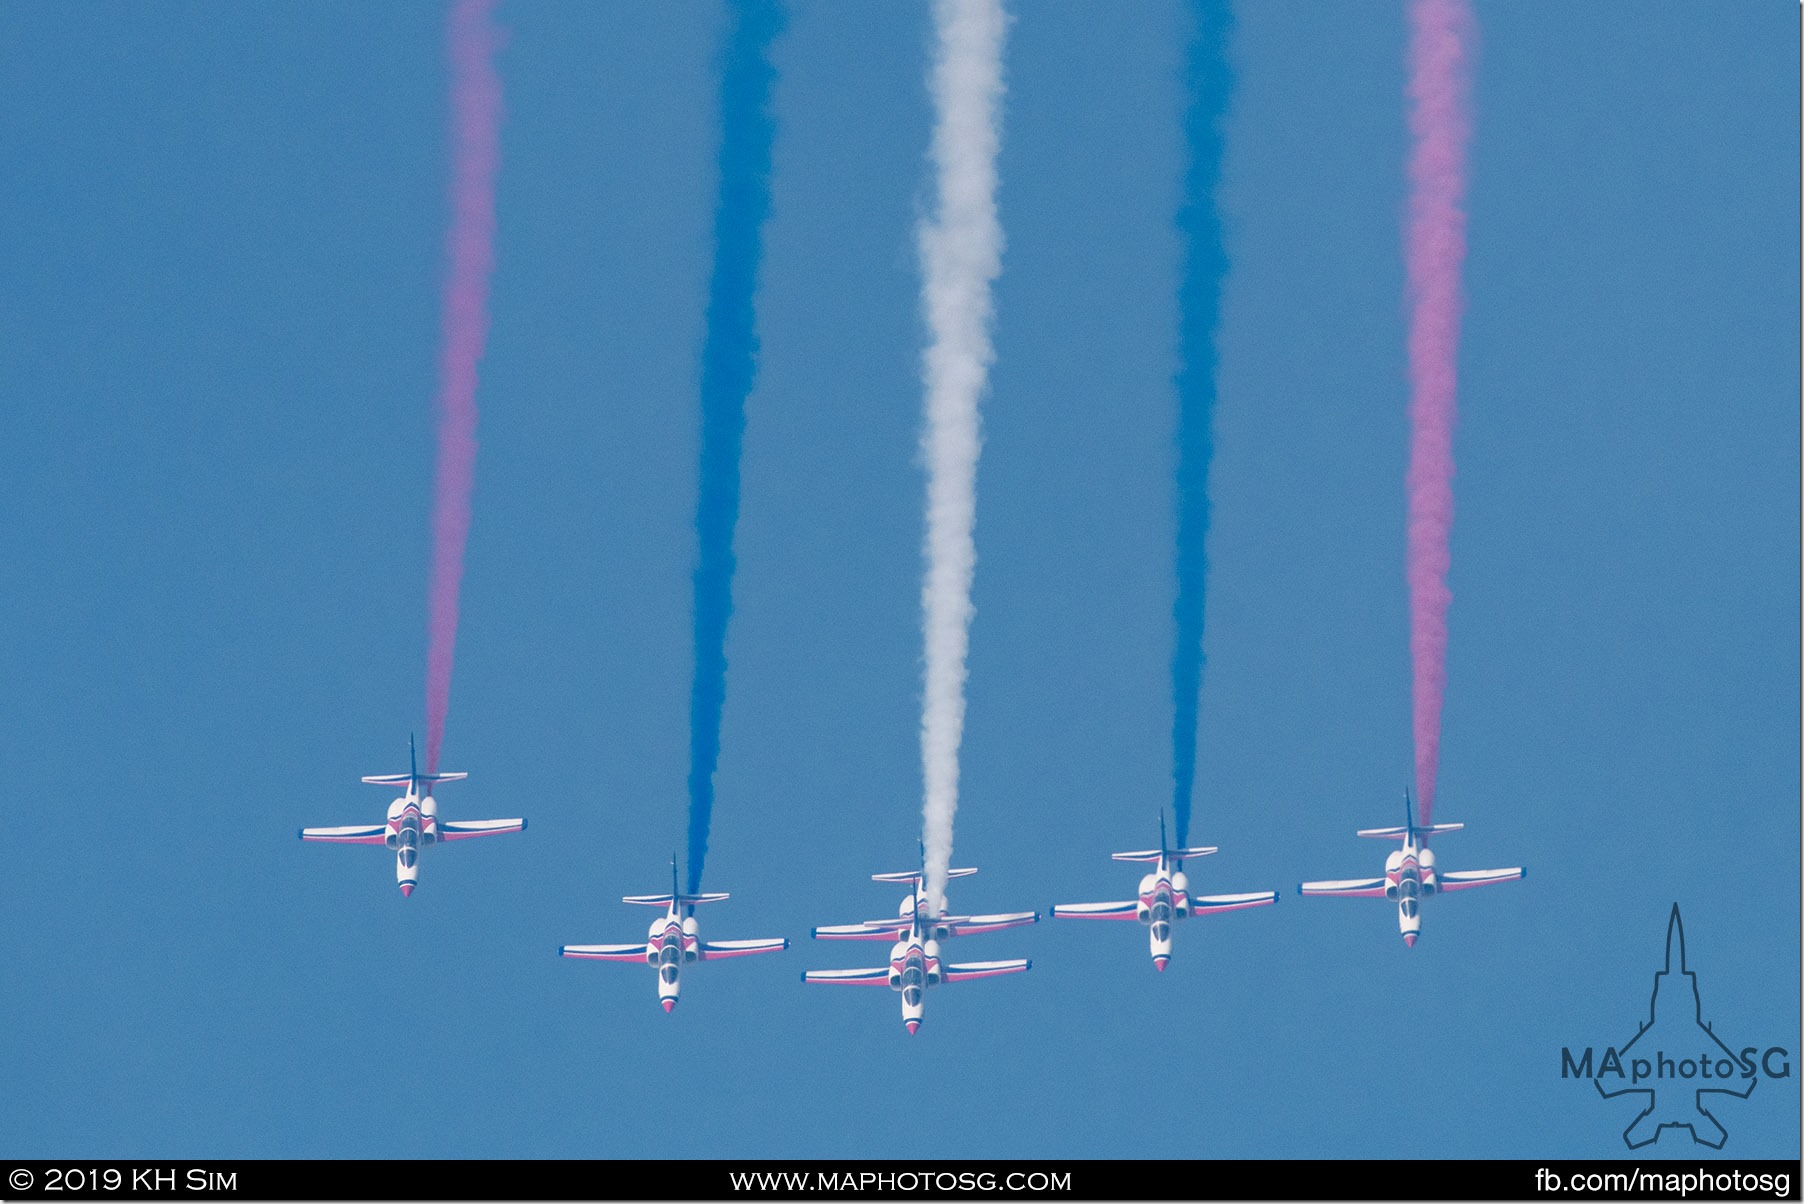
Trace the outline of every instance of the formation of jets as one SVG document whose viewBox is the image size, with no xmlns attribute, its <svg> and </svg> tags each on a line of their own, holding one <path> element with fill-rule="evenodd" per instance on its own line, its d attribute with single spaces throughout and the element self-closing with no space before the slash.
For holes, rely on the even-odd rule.
<svg viewBox="0 0 1804 1204">
<path fill-rule="evenodd" d="M 928 896 L 924 850 L 921 869 L 872 875 L 872 881 L 908 887 L 895 916 L 813 928 L 815 940 L 891 941 L 888 964 L 869 968 L 806 970 L 801 979 L 810 984 L 886 986 L 899 994 L 905 1029 L 914 1035 L 922 1023 L 927 989 L 944 984 L 1022 973 L 1033 967 L 1028 958 L 953 963 L 942 958 L 942 941 L 1038 923 L 1039 911 L 968 915 L 952 913 L 943 895 L 937 905 Z M 1133 900 L 1056 905 L 1050 909 L 1054 919 L 1134 921 L 1146 926 L 1154 969 L 1164 971 L 1173 953 L 1173 924 L 1190 917 L 1273 905 L 1279 894 L 1273 890 L 1211 895 L 1192 895 L 1184 861 L 1218 853 L 1217 847 L 1171 847 L 1161 815 L 1159 847 L 1111 854 L 1112 860 L 1151 864 Z M 436 843 L 523 831 L 525 818 L 441 822 L 433 789 L 440 784 L 467 778 L 464 772 L 419 772 L 411 741 L 408 773 L 363 777 L 364 783 L 401 788 L 382 824 L 301 828 L 300 839 L 310 842 L 383 845 L 395 853 L 397 882 L 403 896 L 411 896 L 418 882 L 420 852 Z M 1403 826 L 1358 830 L 1357 836 L 1400 841 L 1400 848 L 1387 856 L 1383 877 L 1303 882 L 1297 888 L 1302 895 L 1384 898 L 1395 902 L 1404 943 L 1413 948 L 1421 932 L 1421 901 L 1434 895 L 1525 878 L 1525 867 L 1464 871 L 1440 871 L 1428 838 L 1463 829 L 1460 823 L 1418 824 L 1407 790 Z M 696 905 L 727 900 L 727 893 L 686 893 L 680 890 L 674 856 L 669 894 L 624 896 L 623 903 L 665 908 L 641 942 L 559 946 L 560 957 L 650 965 L 656 973 L 659 1003 L 670 1014 L 679 1000 L 683 968 L 691 963 L 786 950 L 787 938 L 703 941 L 694 912 Z M 976 874 L 972 867 L 947 871 L 948 880 Z"/>
<path fill-rule="evenodd" d="M 909 884 L 910 892 L 902 901 L 897 918 L 872 920 L 856 924 L 818 927 L 811 932 L 816 940 L 893 940 L 888 966 L 862 969 L 803 971 L 802 981 L 813 984 L 886 986 L 900 994 L 904 1026 L 911 1036 L 918 1031 L 924 1014 L 925 991 L 931 986 L 1025 972 L 1031 968 L 1031 960 L 1019 959 L 965 963 L 942 962 L 940 941 L 957 936 L 991 932 L 1038 922 L 1037 911 L 963 917 L 948 913 L 943 903 L 937 910 L 931 905 L 925 887 L 925 871 L 873 874 L 872 881 Z M 949 869 L 948 878 L 967 877 L 977 872 L 975 868 Z"/>
</svg>

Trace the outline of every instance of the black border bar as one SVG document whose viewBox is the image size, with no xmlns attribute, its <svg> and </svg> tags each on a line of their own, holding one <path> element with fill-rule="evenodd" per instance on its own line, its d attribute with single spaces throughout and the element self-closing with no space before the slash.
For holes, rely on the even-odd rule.
<svg viewBox="0 0 1804 1204">
<path fill-rule="evenodd" d="M 1270 1201 L 1293 1200 L 1400 1201 L 1668 1200 L 1800 1200 L 1800 1163 L 1795 1160 L 1494 1160 L 1236 1161 L 920 1160 L 724 1161 L 188 1160 L 0 1160 L 0 1201 L 152 1200 L 317 1201 L 805 1201 L 1000 1200 L 1020 1201 Z"/>
</svg>

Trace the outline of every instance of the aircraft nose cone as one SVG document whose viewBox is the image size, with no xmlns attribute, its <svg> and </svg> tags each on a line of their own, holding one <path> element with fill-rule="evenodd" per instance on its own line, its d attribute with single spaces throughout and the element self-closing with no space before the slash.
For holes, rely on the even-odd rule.
<svg viewBox="0 0 1804 1204">
<path fill-rule="evenodd" d="M 1153 959 L 1157 971 L 1162 972 L 1165 970 L 1169 959 L 1163 956 L 1158 956 Z"/>
<path fill-rule="evenodd" d="M 664 1011 L 668 1014 L 672 1013 L 677 1002 L 676 998 L 672 997 L 667 997 L 660 1000 Z"/>
<path fill-rule="evenodd" d="M 1417 934 L 1412 932 L 1403 935 L 1406 946 L 1412 948 L 1416 942 L 1417 938 Z"/>
<path fill-rule="evenodd" d="M 410 897 L 414 889 L 414 883 L 408 882 L 400 884 L 400 889 L 404 897 Z"/>
<path fill-rule="evenodd" d="M 909 1034 L 915 1035 L 920 1025 L 920 1021 L 915 1019 L 910 1019 L 905 1021 L 905 1025 Z"/>
</svg>

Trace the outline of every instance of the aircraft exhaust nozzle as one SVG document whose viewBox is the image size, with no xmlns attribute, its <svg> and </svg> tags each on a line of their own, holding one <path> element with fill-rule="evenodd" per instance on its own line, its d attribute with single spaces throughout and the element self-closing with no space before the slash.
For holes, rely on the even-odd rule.
<svg viewBox="0 0 1804 1204">
<path fill-rule="evenodd" d="M 404 897 L 410 897 L 416 884 L 410 880 L 399 883 L 399 887 Z"/>
<path fill-rule="evenodd" d="M 911 1019 L 905 1020 L 905 1026 L 908 1032 L 911 1036 L 916 1034 L 921 1022 L 917 1019 Z"/>
<path fill-rule="evenodd" d="M 1416 942 L 1418 934 L 1415 932 L 1407 932 L 1403 934 L 1403 939 L 1407 947 L 1413 948 Z"/>
<path fill-rule="evenodd" d="M 661 1005 L 666 1014 L 672 1013 L 677 1002 L 677 997 L 666 996 L 660 1000 Z"/>
<path fill-rule="evenodd" d="M 1156 970 L 1162 973 L 1166 968 L 1169 958 L 1164 956 L 1155 956 L 1153 959 Z"/>
</svg>

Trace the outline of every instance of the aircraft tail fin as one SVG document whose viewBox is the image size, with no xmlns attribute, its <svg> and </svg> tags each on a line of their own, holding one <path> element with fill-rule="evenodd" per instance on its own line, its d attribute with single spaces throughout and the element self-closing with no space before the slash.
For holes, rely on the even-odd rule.
<svg viewBox="0 0 1804 1204">
<path fill-rule="evenodd" d="M 701 903 L 723 901 L 730 897 L 727 892 L 685 893 L 678 888 L 677 859 L 674 853 L 671 860 L 672 874 L 672 892 L 650 895 L 623 896 L 623 902 L 628 904 L 654 906 L 664 906 L 675 903 L 686 907 Z"/>
<path fill-rule="evenodd" d="M 426 787 L 439 782 L 463 780 L 469 775 L 465 772 L 431 773 L 420 773 L 417 769 L 417 763 L 412 736 L 410 734 L 410 771 L 404 774 L 378 775 L 362 776 L 362 783 L 389 786 L 411 786 L 416 784 Z"/>
<path fill-rule="evenodd" d="M 1116 861 L 1157 863 L 1164 859 L 1175 864 L 1187 858 L 1204 856 L 1218 852 L 1217 846 L 1201 847 L 1171 848 L 1167 833 L 1165 815 L 1161 809 L 1160 818 L 1160 847 L 1155 849 L 1130 851 L 1111 854 L 1111 858 Z"/>
</svg>

